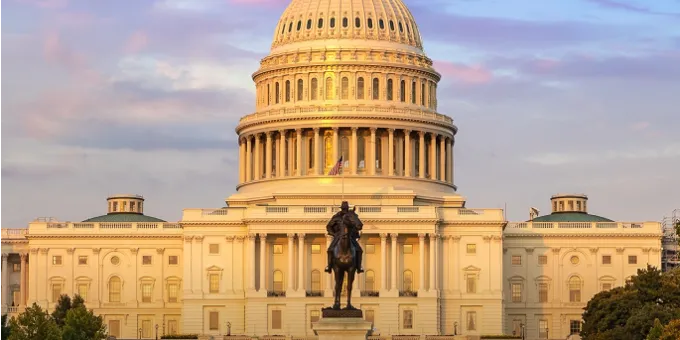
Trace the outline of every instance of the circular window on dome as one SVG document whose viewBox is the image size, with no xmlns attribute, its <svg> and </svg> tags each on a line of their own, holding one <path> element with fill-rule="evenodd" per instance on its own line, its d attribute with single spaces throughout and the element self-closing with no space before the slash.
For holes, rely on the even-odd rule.
<svg viewBox="0 0 680 340">
<path fill-rule="evenodd" d="M 121 262 L 120 261 L 119 257 L 115 256 L 112 256 L 110 260 L 111 264 L 116 265 L 117 265 Z"/>
<path fill-rule="evenodd" d="M 575 265 L 579 264 L 580 260 L 578 256 L 573 256 L 570 258 L 570 262 L 574 265 Z"/>
</svg>

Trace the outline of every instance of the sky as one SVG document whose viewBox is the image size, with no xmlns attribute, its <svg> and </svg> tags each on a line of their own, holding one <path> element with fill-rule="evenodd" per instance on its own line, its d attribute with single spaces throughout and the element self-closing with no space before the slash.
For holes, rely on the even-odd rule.
<svg viewBox="0 0 680 340">
<path fill-rule="evenodd" d="M 24 227 L 37 216 L 53 216 L 62 221 L 78 221 L 106 213 L 106 196 L 117 193 L 138 193 L 146 197 L 145 213 L 171 221 L 181 220 L 182 208 L 221 208 L 238 181 L 238 145 L 234 129 L 240 117 L 255 111 L 254 87 L 251 76 L 269 50 L 277 20 L 290 0 L 118 0 L 114 1 L 68 0 L 2 0 L 2 228 Z M 549 196 L 564 192 L 589 194 L 589 212 L 622 221 L 658 221 L 680 205 L 680 0 L 404 0 L 419 24 L 426 51 L 443 77 L 439 87 L 439 111 L 452 117 L 459 129 L 455 147 L 455 181 L 469 208 L 507 208 L 508 220 L 526 220 L 532 205 L 549 214 Z"/>
</svg>

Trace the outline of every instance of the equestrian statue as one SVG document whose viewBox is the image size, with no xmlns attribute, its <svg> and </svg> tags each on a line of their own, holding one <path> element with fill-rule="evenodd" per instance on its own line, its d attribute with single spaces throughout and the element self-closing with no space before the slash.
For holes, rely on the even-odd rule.
<svg viewBox="0 0 680 340">
<path fill-rule="evenodd" d="M 328 257 L 328 265 L 325 270 L 328 273 L 334 272 L 335 278 L 335 292 L 334 303 L 331 309 L 340 310 L 340 301 L 345 273 L 347 273 L 347 306 L 343 309 L 348 310 L 357 310 L 351 304 L 351 288 L 353 284 L 355 273 L 363 273 L 363 268 L 361 267 L 363 251 L 357 240 L 360 236 L 359 231 L 363 229 L 363 224 L 356 213 L 356 207 L 350 210 L 347 200 L 341 203 L 341 210 L 334 215 L 329 222 L 326 227 L 328 234 L 334 237 L 327 251 Z"/>
</svg>

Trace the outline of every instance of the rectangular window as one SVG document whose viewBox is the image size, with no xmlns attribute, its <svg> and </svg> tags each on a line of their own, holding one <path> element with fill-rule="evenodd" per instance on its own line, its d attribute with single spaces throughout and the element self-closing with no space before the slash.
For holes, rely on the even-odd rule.
<svg viewBox="0 0 680 340">
<path fill-rule="evenodd" d="M 283 245 L 278 244 L 274 244 L 273 247 L 273 254 L 278 255 L 283 254 Z"/>
<path fill-rule="evenodd" d="M 77 289 L 78 294 L 86 303 L 87 301 L 88 285 L 86 284 L 78 284 Z"/>
<path fill-rule="evenodd" d="M 467 244 L 467 254 L 476 254 L 476 244 Z"/>
<path fill-rule="evenodd" d="M 365 314 L 365 321 L 371 322 L 373 324 L 375 321 L 375 311 L 373 310 L 366 310 L 364 316 Z"/>
<path fill-rule="evenodd" d="M 610 265 L 611 263 L 611 255 L 603 255 L 602 258 L 602 264 L 605 265 Z"/>
<path fill-rule="evenodd" d="M 108 334 L 117 338 L 120 337 L 120 320 L 109 320 L 108 325 Z"/>
<path fill-rule="evenodd" d="M 412 254 L 413 252 L 413 246 L 409 244 L 405 244 L 404 246 L 403 244 L 403 253 L 406 254 Z"/>
<path fill-rule="evenodd" d="M 168 320 L 168 334 L 173 335 L 177 334 L 178 330 L 178 325 L 177 320 Z"/>
<path fill-rule="evenodd" d="M 78 259 L 78 264 L 81 265 L 87 265 L 88 263 L 88 257 L 86 256 L 79 256 Z"/>
<path fill-rule="evenodd" d="M 522 265 L 522 259 L 521 255 L 512 255 L 511 261 L 512 265 L 513 265 L 517 266 Z"/>
<path fill-rule="evenodd" d="M 178 256 L 169 256 L 168 259 L 168 264 L 171 265 L 177 265 L 178 263 Z"/>
<path fill-rule="evenodd" d="M 546 265 L 547 263 L 547 256 L 543 255 L 539 255 L 541 256 L 538 256 L 538 261 L 539 265 Z"/>
<path fill-rule="evenodd" d="M 209 279 L 209 286 L 210 284 L 209 291 L 211 293 L 219 293 L 219 284 L 220 286 L 219 274 L 210 274 Z"/>
<path fill-rule="evenodd" d="M 628 264 L 637 264 L 637 256 L 635 255 L 629 255 L 628 258 Z"/>
<path fill-rule="evenodd" d="M 467 330 L 471 331 L 475 331 L 477 329 L 476 316 L 476 312 L 467 312 L 466 317 L 466 322 Z"/>
<path fill-rule="evenodd" d="M 179 288 L 177 284 L 169 284 L 168 287 L 168 302 L 172 303 L 176 303 L 178 299 L 178 292 Z"/>
<path fill-rule="evenodd" d="M 142 302 L 147 302 L 147 303 L 151 302 L 152 290 L 152 285 L 147 283 L 148 284 L 142 284 Z"/>
<path fill-rule="evenodd" d="M 151 320 L 142 320 L 142 337 L 145 338 L 151 338 L 152 336 L 152 324 Z"/>
<path fill-rule="evenodd" d="M 53 302 L 57 302 L 58 301 L 62 291 L 62 285 L 60 284 L 53 284 L 52 287 L 52 300 Z"/>
<path fill-rule="evenodd" d="M 579 334 L 581 330 L 581 321 L 579 320 L 570 320 L 570 335 L 573 334 Z"/>
<path fill-rule="evenodd" d="M 210 313 L 209 311 L 209 330 L 218 330 L 219 326 L 219 312 L 215 311 L 211 311 Z"/>
<path fill-rule="evenodd" d="M 603 283 L 602 285 L 602 289 L 603 291 L 607 291 L 612 289 L 612 284 L 610 283 Z"/>
<path fill-rule="evenodd" d="M 209 247 L 209 254 L 219 254 L 219 244 L 210 244 Z"/>
<path fill-rule="evenodd" d="M 271 328 L 275 330 L 280 330 L 282 327 L 282 311 L 280 310 L 272 310 L 271 313 L 272 320 L 271 321 Z"/>
<path fill-rule="evenodd" d="M 12 264 L 13 272 L 20 272 L 21 268 L 20 270 L 20 263 L 14 263 Z"/>
<path fill-rule="evenodd" d="M 314 310 L 310 311 L 310 328 L 314 327 L 313 326 L 313 323 L 318 322 L 320 318 L 320 312 L 317 310 Z"/>
<path fill-rule="evenodd" d="M 321 248 L 319 244 L 312 244 L 311 250 L 312 254 L 320 254 L 321 250 Z"/>
<path fill-rule="evenodd" d="M 467 293 L 476 293 L 476 288 L 477 284 L 476 277 L 472 275 L 468 275 L 466 279 Z"/>
<path fill-rule="evenodd" d="M 548 301 L 548 284 L 546 283 L 539 283 L 538 287 L 539 289 L 539 303 L 547 303 Z"/>
<path fill-rule="evenodd" d="M 403 329 L 413 329 L 413 311 L 411 310 L 404 310 L 403 313 Z"/>
<path fill-rule="evenodd" d="M 142 264 L 145 265 L 151 265 L 152 263 L 152 256 L 148 255 L 146 255 L 142 257 Z"/>
<path fill-rule="evenodd" d="M 548 321 L 546 320 L 539 320 L 539 338 L 542 339 L 547 339 L 548 335 Z"/>
<path fill-rule="evenodd" d="M 368 244 L 367 243 L 365 252 L 368 254 L 374 254 L 375 252 L 375 244 Z"/>
<path fill-rule="evenodd" d="M 522 285 L 519 283 L 512 283 L 511 287 L 512 301 L 512 302 L 519 303 L 517 302 L 522 302 Z"/>
<path fill-rule="evenodd" d="M 18 288 L 13 288 L 11 297 L 12 299 L 12 306 L 16 306 L 20 305 L 21 298 L 20 293 L 20 289 Z"/>
<path fill-rule="evenodd" d="M 62 263 L 62 257 L 57 255 L 52 257 L 52 264 L 55 265 L 61 265 Z"/>
</svg>

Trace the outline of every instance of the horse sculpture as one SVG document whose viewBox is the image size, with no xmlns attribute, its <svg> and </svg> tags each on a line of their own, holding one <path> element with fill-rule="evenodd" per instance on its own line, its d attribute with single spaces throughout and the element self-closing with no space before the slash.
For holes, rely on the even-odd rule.
<svg viewBox="0 0 680 340">
<path fill-rule="evenodd" d="M 358 232 L 362 230 L 363 224 L 356 213 L 356 206 L 353 210 L 345 209 L 333 218 L 329 224 L 329 229 L 334 228 L 333 233 L 334 239 L 329 250 L 329 265 L 329 269 L 332 269 L 335 279 L 335 290 L 334 303 L 331 309 L 340 310 L 340 301 L 345 275 L 347 273 L 347 304 L 344 310 L 357 310 L 351 304 L 351 289 L 358 267 L 356 258 L 359 245 L 353 239 Z M 343 202 L 343 207 L 348 203 Z"/>
</svg>

